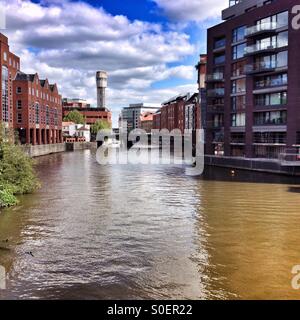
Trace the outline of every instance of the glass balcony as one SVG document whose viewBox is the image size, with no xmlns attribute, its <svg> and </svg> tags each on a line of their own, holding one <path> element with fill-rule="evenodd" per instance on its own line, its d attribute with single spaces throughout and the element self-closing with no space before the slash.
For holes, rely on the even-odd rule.
<svg viewBox="0 0 300 320">
<path fill-rule="evenodd" d="M 280 67 L 276 61 L 270 62 L 266 62 L 262 61 L 264 62 L 259 62 L 251 64 L 246 65 L 245 68 L 245 72 L 246 74 L 257 73 L 261 72 L 272 71 L 275 69 Z"/>
<path fill-rule="evenodd" d="M 224 74 L 222 73 L 215 73 L 207 75 L 206 80 L 208 82 L 212 82 L 216 81 L 216 82 L 220 81 L 224 81 Z"/>
<path fill-rule="evenodd" d="M 252 36 L 258 33 L 264 33 L 273 32 L 280 27 L 276 22 L 271 22 L 267 23 L 264 23 L 260 24 L 247 28 L 245 34 L 247 37 Z"/>
<path fill-rule="evenodd" d="M 225 89 L 223 88 L 215 88 L 217 89 L 213 89 L 207 90 L 207 96 L 210 97 L 220 97 L 224 96 L 225 92 Z"/>
<path fill-rule="evenodd" d="M 270 51 L 270 52 L 281 47 L 286 46 L 282 43 L 260 43 L 252 45 L 246 47 L 245 50 L 245 54 L 247 55 L 256 54 L 257 52 L 266 51 Z"/>
</svg>

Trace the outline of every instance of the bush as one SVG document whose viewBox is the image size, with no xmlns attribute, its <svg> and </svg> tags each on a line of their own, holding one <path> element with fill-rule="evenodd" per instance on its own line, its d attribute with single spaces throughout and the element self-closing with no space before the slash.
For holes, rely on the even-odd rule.
<svg viewBox="0 0 300 320">
<path fill-rule="evenodd" d="M 14 195 L 31 193 L 37 189 L 40 185 L 34 170 L 32 159 L 27 156 L 19 145 L 15 145 L 13 135 L 11 132 L 7 132 L 0 127 L 0 207 L 9 206 L 17 204 L 18 202 Z"/>
<path fill-rule="evenodd" d="M 7 189 L 0 189 L 0 208 L 3 207 L 7 207 L 15 205 L 19 202 L 18 201 L 9 188 Z"/>
<path fill-rule="evenodd" d="M 0 162 L 0 185 L 9 185 L 12 190 L 13 194 L 23 194 L 30 193 L 34 191 L 39 187 L 39 183 L 33 168 L 33 162 L 23 151 L 20 146 L 6 143 L 1 145 L 1 155 L 2 159 Z"/>
</svg>

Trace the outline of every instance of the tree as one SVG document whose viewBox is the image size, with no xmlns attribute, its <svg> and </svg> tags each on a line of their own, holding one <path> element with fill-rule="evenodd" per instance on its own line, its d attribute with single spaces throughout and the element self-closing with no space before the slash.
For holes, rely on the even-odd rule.
<svg viewBox="0 0 300 320">
<path fill-rule="evenodd" d="M 107 129 L 111 129 L 111 125 L 108 121 L 104 120 L 98 120 L 92 125 L 91 130 L 91 132 L 95 135 L 97 134 L 99 130 Z"/>
<path fill-rule="evenodd" d="M 40 185 L 33 166 L 33 161 L 24 152 L 20 145 L 14 144 L 14 131 L 10 129 L 4 129 L 3 125 L 0 122 L 0 207 L 10 206 L 18 203 L 18 201 L 13 195 L 30 193 L 36 190 Z"/>
<path fill-rule="evenodd" d="M 83 115 L 77 110 L 72 110 L 74 111 L 70 111 L 64 118 L 64 121 L 68 121 L 73 122 L 76 124 L 83 124 L 85 123 L 85 119 Z"/>
</svg>

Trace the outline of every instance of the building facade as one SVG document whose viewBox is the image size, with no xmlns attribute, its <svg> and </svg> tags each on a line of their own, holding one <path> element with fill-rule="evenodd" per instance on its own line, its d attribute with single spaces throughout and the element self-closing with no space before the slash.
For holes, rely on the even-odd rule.
<svg viewBox="0 0 300 320">
<path fill-rule="evenodd" d="M 157 107 L 153 107 L 144 105 L 143 103 L 138 103 L 140 104 L 131 104 L 127 107 L 123 108 L 121 112 L 119 122 L 119 126 L 121 126 L 123 121 L 127 121 L 127 129 L 129 133 L 132 130 L 140 128 L 140 118 L 143 113 L 148 112 L 152 112 L 152 113 L 156 112 L 159 108 Z"/>
<path fill-rule="evenodd" d="M 291 148 L 295 148 L 300 145 L 300 64 L 297 56 L 300 49 L 300 31 L 292 27 L 293 7 L 299 3 L 295 0 L 276 0 L 270 1 L 256 0 L 230 1 L 230 7 L 224 10 L 222 14 L 224 22 L 209 29 L 207 48 L 208 52 L 207 67 L 206 150 L 207 154 L 254 158 L 277 158 Z"/>
<path fill-rule="evenodd" d="M 46 80 L 40 80 L 38 74 L 27 74 L 20 72 L 18 72 L 14 81 L 13 82 L 13 101 L 15 109 L 14 116 L 14 128 L 18 131 L 21 144 L 30 144 L 34 145 L 39 144 L 50 144 L 63 142 L 62 135 L 62 106 L 61 97 L 58 91 L 56 84 L 51 84 Z"/>
<path fill-rule="evenodd" d="M 99 120 L 103 120 L 109 122 L 111 125 L 112 121 L 112 115 L 110 111 L 106 108 L 94 108 L 89 105 L 85 100 L 77 99 L 70 99 L 64 98 L 63 101 L 63 118 L 67 116 L 71 111 L 78 110 L 83 116 L 87 125 L 92 125 Z"/>
<path fill-rule="evenodd" d="M 141 114 L 140 119 L 140 128 L 144 130 L 148 133 L 151 133 L 151 131 L 154 127 L 153 119 L 154 113 L 149 111 Z"/>
<path fill-rule="evenodd" d="M 9 50 L 8 39 L 7 37 L 0 33 L 0 67 L 1 65 L 0 80 L 1 93 L 0 98 L 0 121 L 5 125 L 3 126 L 12 128 L 14 123 L 13 90 L 13 81 L 17 73 L 20 69 L 20 58 L 15 55 Z"/>
</svg>

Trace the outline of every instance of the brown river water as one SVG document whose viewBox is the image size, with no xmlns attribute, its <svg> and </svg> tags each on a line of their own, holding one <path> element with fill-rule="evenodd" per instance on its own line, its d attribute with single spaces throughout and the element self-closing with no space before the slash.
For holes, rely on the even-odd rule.
<svg viewBox="0 0 300 320">
<path fill-rule="evenodd" d="M 43 187 L 34 194 L 20 197 L 20 206 L 0 211 L 0 265 L 5 267 L 7 275 L 6 290 L 0 290 L 0 299 L 203 299 L 300 299 L 300 292 L 291 287 L 293 265 L 300 265 L 300 190 L 299 179 L 238 171 L 232 176 L 229 169 L 208 168 L 203 177 L 187 177 L 181 167 L 151 166 L 99 166 L 92 151 L 57 154 L 39 158 L 37 162 L 37 168 Z"/>
</svg>

